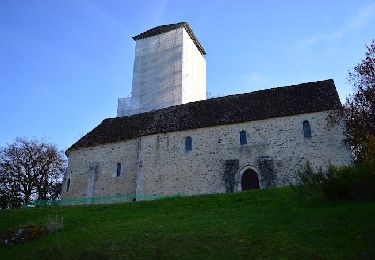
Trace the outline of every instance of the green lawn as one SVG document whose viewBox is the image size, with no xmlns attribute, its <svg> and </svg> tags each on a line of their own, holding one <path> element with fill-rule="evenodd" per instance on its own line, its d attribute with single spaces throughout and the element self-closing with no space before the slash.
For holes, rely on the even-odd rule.
<svg viewBox="0 0 375 260">
<path fill-rule="evenodd" d="M 226 194 L 218 194 L 190 197 L 165 199 L 161 200 L 108 205 L 34 208 L 0 211 L 0 231 L 26 224 L 45 224 L 50 217 L 64 217 L 64 228 L 56 233 L 44 235 L 39 239 L 19 245 L 7 246 L 0 246 L 0 259 L 32 258 L 67 259 L 74 258 L 124 258 L 128 259 L 141 258 L 177 258 L 181 259 L 196 258 L 212 259 L 231 258 L 333 258 L 350 258 L 371 259 L 375 258 L 375 202 L 351 202 L 321 203 L 313 207 L 299 201 L 290 188 Z"/>
</svg>

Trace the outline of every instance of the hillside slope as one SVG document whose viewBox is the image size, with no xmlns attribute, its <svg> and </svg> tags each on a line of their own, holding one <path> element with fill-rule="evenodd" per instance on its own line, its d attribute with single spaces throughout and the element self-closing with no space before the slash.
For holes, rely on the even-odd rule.
<svg viewBox="0 0 375 260">
<path fill-rule="evenodd" d="M 108 205 L 34 208 L 0 211 L 0 230 L 27 224 L 45 224 L 49 218 L 60 217 L 64 218 L 64 229 L 52 234 L 45 234 L 39 239 L 18 245 L 8 246 L 0 245 L 0 259 L 25 258 L 51 258 L 55 259 L 86 258 L 203 258 L 273 258 L 277 257 L 298 258 L 375 258 L 375 202 L 366 203 L 350 202 L 322 203 L 313 207 L 301 203 L 289 188 L 226 194 L 220 194 L 168 199 L 153 201 Z"/>
</svg>

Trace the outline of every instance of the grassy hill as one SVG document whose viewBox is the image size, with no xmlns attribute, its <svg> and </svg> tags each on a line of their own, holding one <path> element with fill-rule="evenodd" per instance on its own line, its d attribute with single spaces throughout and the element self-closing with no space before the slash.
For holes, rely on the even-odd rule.
<svg viewBox="0 0 375 260">
<path fill-rule="evenodd" d="M 55 233 L 42 235 L 39 239 L 18 245 L 8 246 L 0 245 L 0 258 L 5 259 L 22 258 L 118 258 L 210 258 L 214 259 L 227 258 L 357 258 L 367 259 L 375 258 L 375 202 L 339 202 L 333 203 L 323 202 L 313 207 L 300 202 L 291 190 L 287 188 L 256 191 L 238 193 L 209 195 L 110 205 L 34 208 L 0 211 L 0 230 L 28 224 L 46 224 L 49 218 L 62 217 L 64 221 L 64 228 Z"/>
</svg>

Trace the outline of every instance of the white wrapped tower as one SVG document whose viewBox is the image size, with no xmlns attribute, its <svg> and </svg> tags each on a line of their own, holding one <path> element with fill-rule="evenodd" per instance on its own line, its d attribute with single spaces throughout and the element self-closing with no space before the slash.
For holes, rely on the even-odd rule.
<svg viewBox="0 0 375 260">
<path fill-rule="evenodd" d="M 118 103 L 117 116 L 126 116 L 190 102 L 206 99 L 206 72 L 205 51 L 186 22 L 159 26 L 133 37 L 136 42 L 134 67 L 133 71 L 132 94 L 131 98 L 119 98 Z"/>
</svg>

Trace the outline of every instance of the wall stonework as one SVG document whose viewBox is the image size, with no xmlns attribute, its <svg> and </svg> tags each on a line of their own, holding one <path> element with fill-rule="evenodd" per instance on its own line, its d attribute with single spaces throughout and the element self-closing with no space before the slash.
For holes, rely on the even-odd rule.
<svg viewBox="0 0 375 260">
<path fill-rule="evenodd" d="M 228 188 L 225 182 L 226 162 L 230 160 L 237 160 L 239 166 L 234 178 L 234 191 L 241 191 L 241 175 L 249 167 L 257 172 L 261 188 L 287 185 L 298 181 L 295 175 L 296 170 L 304 165 L 308 159 L 314 168 L 327 168 L 330 163 L 334 165 L 346 165 L 352 162 L 351 153 L 344 141 L 345 137 L 345 129 L 343 124 L 328 126 L 327 116 L 329 111 L 312 113 L 225 125 L 148 135 L 114 143 L 102 144 L 87 148 L 82 148 L 69 151 L 69 164 L 64 180 L 70 179 L 70 188 L 66 193 L 66 180 L 63 187 L 62 198 L 71 198 L 87 196 L 101 196 L 121 194 L 154 195 L 169 195 L 179 193 L 190 195 L 208 193 L 226 192 Z M 302 124 L 305 119 L 310 122 L 312 137 L 304 138 Z M 185 136 L 192 136 L 192 151 L 185 151 Z M 245 130 L 247 134 L 247 144 L 240 145 L 240 130 Z M 122 168 L 120 177 L 116 177 L 116 164 L 121 162 Z"/>
</svg>

